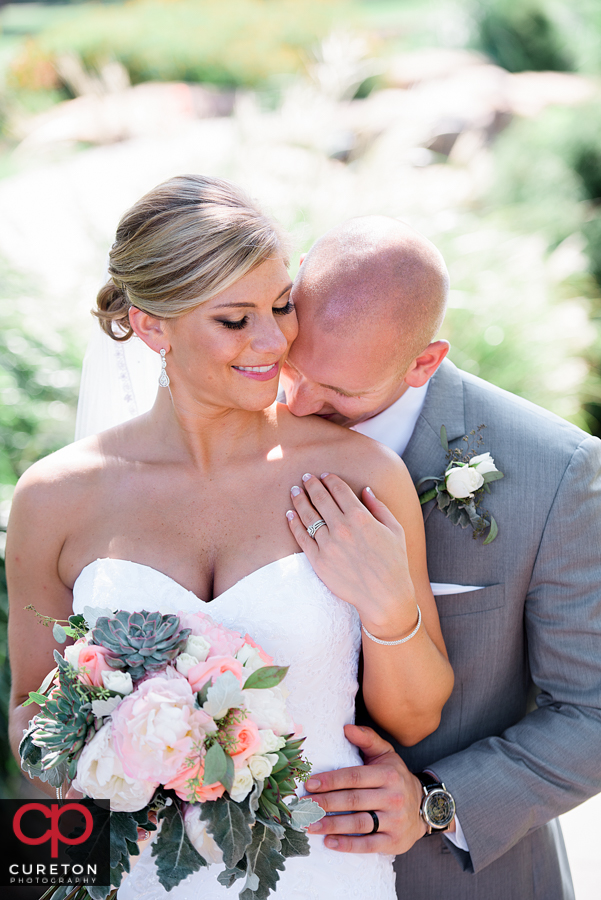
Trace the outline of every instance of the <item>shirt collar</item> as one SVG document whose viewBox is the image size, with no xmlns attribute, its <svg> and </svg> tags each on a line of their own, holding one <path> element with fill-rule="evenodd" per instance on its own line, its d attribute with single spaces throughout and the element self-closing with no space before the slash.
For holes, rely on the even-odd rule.
<svg viewBox="0 0 601 900">
<path fill-rule="evenodd" d="M 404 394 L 394 403 L 380 413 L 365 421 L 351 427 L 352 430 L 365 435 L 386 445 L 400 456 L 404 453 L 424 405 L 430 381 L 418 388 L 408 387 Z"/>
</svg>

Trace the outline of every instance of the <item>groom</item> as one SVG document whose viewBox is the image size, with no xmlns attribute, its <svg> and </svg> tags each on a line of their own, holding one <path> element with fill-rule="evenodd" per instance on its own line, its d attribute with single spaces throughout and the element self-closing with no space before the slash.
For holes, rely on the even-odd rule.
<svg viewBox="0 0 601 900">
<path fill-rule="evenodd" d="M 601 791 L 601 442 L 551 414 L 462 371 L 445 359 L 449 344 L 434 339 L 444 313 L 449 278 L 441 256 L 429 241 L 396 220 L 376 216 L 351 220 L 318 240 L 303 263 L 293 289 L 300 329 L 283 375 L 287 402 L 294 415 L 319 415 L 378 439 L 401 454 L 414 480 L 443 474 L 447 460 L 439 438 L 444 424 L 451 448 L 462 446 L 462 438 L 482 424 L 484 441 L 478 452 L 489 451 L 506 478 L 492 484 L 484 505 L 499 525 L 498 537 L 488 546 L 445 516 L 432 500 L 423 507 L 431 580 L 450 586 L 436 599 L 442 628 L 455 676 L 455 687 L 436 732 L 412 748 L 391 747 L 371 730 L 349 729 L 349 735 L 363 750 L 367 766 L 316 775 L 314 795 L 332 815 L 310 830 L 330 835 L 325 842 L 340 851 L 396 853 L 398 896 L 412 900 L 569 900 L 573 890 L 557 816 Z M 445 786 L 455 800 L 457 814 L 446 834 L 428 834 L 418 811 L 423 790 L 414 774 L 426 770 Z M 375 810 L 380 822 L 379 834 L 349 837 L 349 820 L 335 812 Z M 371 831 L 371 816 L 355 816 L 353 831 Z"/>
</svg>

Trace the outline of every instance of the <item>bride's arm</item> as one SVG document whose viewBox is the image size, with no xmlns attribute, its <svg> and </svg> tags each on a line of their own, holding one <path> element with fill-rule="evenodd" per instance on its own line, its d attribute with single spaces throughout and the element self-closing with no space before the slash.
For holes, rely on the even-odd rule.
<svg viewBox="0 0 601 900">
<path fill-rule="evenodd" d="M 331 590 L 357 608 L 364 626 L 373 636 L 386 641 L 396 641 L 412 634 L 418 620 L 418 604 L 422 615 L 422 624 L 413 637 L 403 643 L 391 646 L 380 644 L 363 635 L 363 693 L 366 706 L 374 721 L 407 747 L 416 743 L 438 728 L 442 709 L 452 690 L 453 678 L 427 573 L 424 530 L 420 504 L 405 465 L 397 458 L 384 457 L 374 466 L 368 466 L 374 494 L 363 490 L 361 503 L 346 483 L 334 475 L 309 479 L 304 485 L 307 493 L 293 499 L 297 516 L 289 523 L 296 539 L 309 558 L 318 575 Z M 305 523 L 315 521 L 317 513 L 326 520 L 328 527 L 319 529 L 314 540 L 306 534 Z"/>
<path fill-rule="evenodd" d="M 65 530 L 69 517 L 63 507 L 62 492 L 49 476 L 49 466 L 37 464 L 25 473 L 16 489 L 12 505 L 6 544 L 6 565 L 9 599 L 9 626 L 8 631 L 12 681 L 9 714 L 9 734 L 12 751 L 19 762 L 18 746 L 30 719 L 40 711 L 36 704 L 22 705 L 30 692 L 38 689 L 47 673 L 54 668 L 53 650 L 59 647 L 52 635 L 52 627 L 44 626 L 34 612 L 26 607 L 32 604 L 39 613 L 65 620 L 72 611 L 72 594 L 58 576 L 58 560 L 65 537 Z M 36 779 L 35 783 L 43 791 L 54 796 L 55 789 Z"/>
</svg>

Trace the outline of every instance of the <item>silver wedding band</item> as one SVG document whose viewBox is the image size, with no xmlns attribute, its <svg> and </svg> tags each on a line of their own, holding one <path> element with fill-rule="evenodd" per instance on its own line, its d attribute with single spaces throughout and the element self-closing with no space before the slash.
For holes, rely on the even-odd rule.
<svg viewBox="0 0 601 900">
<path fill-rule="evenodd" d="M 327 524 L 323 519 L 319 519 L 318 521 L 311 525 L 306 529 L 310 537 L 315 538 L 315 534 L 318 529 Z"/>
</svg>

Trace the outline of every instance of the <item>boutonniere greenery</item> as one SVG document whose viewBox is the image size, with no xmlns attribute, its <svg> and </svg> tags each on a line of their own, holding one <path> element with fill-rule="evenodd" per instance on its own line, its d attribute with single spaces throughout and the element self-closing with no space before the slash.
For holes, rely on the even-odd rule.
<svg viewBox="0 0 601 900">
<path fill-rule="evenodd" d="M 486 511 L 480 510 L 485 492 L 490 493 L 490 483 L 505 477 L 496 467 L 490 452 L 481 453 L 477 452 L 484 441 L 481 432 L 485 426 L 481 425 L 462 438 L 464 446 L 449 450 L 446 428 L 443 424 L 440 431 L 441 444 L 446 453 L 448 462 L 444 472 L 439 476 L 426 476 L 418 481 L 416 488 L 428 482 L 433 482 L 435 486 L 418 495 L 422 505 L 435 498 L 438 508 L 455 524 L 459 524 L 464 528 L 471 526 L 473 530 L 473 537 L 477 538 L 488 532 L 483 544 L 490 544 L 498 534 L 498 527 L 494 518 Z"/>
</svg>

